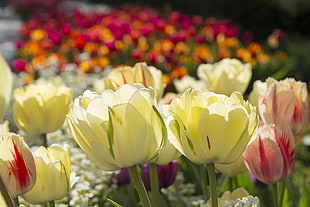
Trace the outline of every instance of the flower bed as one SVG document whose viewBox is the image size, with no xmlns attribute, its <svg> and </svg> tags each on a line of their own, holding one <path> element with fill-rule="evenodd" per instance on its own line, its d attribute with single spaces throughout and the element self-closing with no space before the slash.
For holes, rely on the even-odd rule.
<svg viewBox="0 0 310 207">
<path fill-rule="evenodd" d="M 0 65 L 3 69 L 0 76 L 0 150 L 1 186 L 0 206 L 12 206 L 9 200 L 13 197 L 24 206 L 48 205 L 53 206 L 185 206 L 226 206 L 268 206 L 283 207 L 308 206 L 310 190 L 306 179 L 310 176 L 308 158 L 307 130 L 309 119 L 309 99 L 307 84 L 288 77 L 278 81 L 268 75 L 281 73 L 280 77 L 286 77 L 280 69 L 286 64 L 287 53 L 276 50 L 283 34 L 277 29 L 268 38 L 268 45 L 257 43 L 249 32 L 244 32 L 230 21 L 186 15 L 176 11 L 163 13 L 150 8 L 125 6 L 117 9 L 107 8 L 88 11 L 64 8 L 50 13 L 38 14 L 25 22 L 21 30 L 22 39 L 17 41 L 19 56 L 12 64 L 15 71 L 13 75 L 4 60 L 0 56 Z"/>
</svg>

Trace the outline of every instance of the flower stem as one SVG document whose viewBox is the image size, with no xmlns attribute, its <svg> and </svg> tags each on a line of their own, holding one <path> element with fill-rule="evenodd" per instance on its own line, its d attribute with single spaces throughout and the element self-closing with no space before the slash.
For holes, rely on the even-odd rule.
<svg viewBox="0 0 310 207">
<path fill-rule="evenodd" d="M 228 178 L 228 189 L 231 193 L 233 191 L 234 187 L 233 188 L 234 182 L 234 181 L 232 177 L 228 177 L 227 180 Z"/>
<path fill-rule="evenodd" d="M 207 202 L 209 198 L 207 187 L 207 172 L 206 165 L 200 165 L 200 174 L 202 183 L 201 184 L 202 191 L 204 200 L 206 201 L 204 202 Z"/>
<path fill-rule="evenodd" d="M 8 207 L 15 207 L 14 203 L 9 193 L 8 192 L 4 183 L 1 176 L 0 177 L 0 191 L 3 198 L 5 202 Z"/>
<path fill-rule="evenodd" d="M 19 201 L 18 196 L 14 199 L 15 206 L 19 207 L 20 205 Z"/>
<path fill-rule="evenodd" d="M 278 207 L 278 194 L 277 183 L 273 183 L 275 184 L 272 184 L 272 188 L 273 198 L 273 205 L 274 203 L 273 207 Z"/>
<path fill-rule="evenodd" d="M 139 197 L 143 207 L 151 207 L 151 204 L 145 188 L 140 175 L 139 175 L 137 165 L 128 168 L 128 169 L 132 179 L 134 179 L 133 180 L 135 184 L 137 192 L 138 190 Z"/>
<path fill-rule="evenodd" d="M 47 148 L 48 146 L 47 135 L 48 134 L 45 133 L 41 134 L 42 144 L 43 146 Z"/>
<path fill-rule="evenodd" d="M 55 207 L 55 201 L 50 201 L 49 203 L 49 207 Z"/>
<path fill-rule="evenodd" d="M 160 199 L 159 188 L 158 175 L 156 165 L 157 164 L 151 163 L 149 165 L 150 172 L 151 190 L 151 198 L 152 204 L 154 207 L 159 206 L 159 203 L 158 203 Z"/>
<path fill-rule="evenodd" d="M 281 182 L 280 181 L 279 190 L 279 197 L 280 195 L 279 200 L 279 207 L 283 207 L 282 206 L 284 195 L 284 193 L 286 185 L 285 180 Z"/>
<path fill-rule="evenodd" d="M 210 191 L 211 199 L 212 207 L 218 207 L 217 193 L 216 182 L 215 170 L 214 163 L 211 163 L 207 164 L 207 168 L 209 179 L 210 189 L 211 193 Z"/>
</svg>

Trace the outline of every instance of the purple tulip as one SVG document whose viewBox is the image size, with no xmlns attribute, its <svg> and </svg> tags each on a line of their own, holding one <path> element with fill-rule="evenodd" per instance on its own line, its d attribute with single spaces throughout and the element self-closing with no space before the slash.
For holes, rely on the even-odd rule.
<svg viewBox="0 0 310 207">
<path fill-rule="evenodd" d="M 178 164 L 177 161 L 173 161 L 165 165 L 156 165 L 157 169 L 159 185 L 159 188 L 164 188 L 168 187 L 172 184 L 174 183 L 178 168 Z M 150 178 L 149 174 L 149 164 L 145 164 L 141 166 L 142 179 L 146 189 L 149 190 L 151 190 Z"/>
</svg>

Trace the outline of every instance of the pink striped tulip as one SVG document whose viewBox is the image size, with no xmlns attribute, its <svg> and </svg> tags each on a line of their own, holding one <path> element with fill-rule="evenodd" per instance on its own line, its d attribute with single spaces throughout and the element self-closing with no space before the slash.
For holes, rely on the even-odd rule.
<svg viewBox="0 0 310 207">
<path fill-rule="evenodd" d="M 258 136 L 248 145 L 243 154 L 244 161 L 249 171 L 259 180 L 267 184 L 272 184 L 284 180 L 291 175 L 294 167 L 294 152 L 295 144 L 293 135 L 290 129 L 288 128 L 284 131 L 274 125 L 269 125 L 263 124 L 258 127 Z"/>
<path fill-rule="evenodd" d="M 0 174 L 10 194 L 13 198 L 26 192 L 30 190 L 33 186 L 35 182 L 36 178 L 36 171 L 34 159 L 32 153 L 23 138 L 16 134 L 12 133 L 8 133 L 0 137 Z"/>
<path fill-rule="evenodd" d="M 262 119 L 264 123 L 269 124 L 274 124 L 283 129 L 289 125 L 292 130 L 295 139 L 301 137 L 304 133 L 307 128 L 308 123 L 309 119 L 309 100 L 307 88 L 306 84 L 302 82 L 289 78 L 281 81 L 277 81 L 272 78 L 269 78 L 266 80 L 267 84 L 267 90 L 265 96 L 260 100 L 259 107 L 259 111 Z"/>
</svg>

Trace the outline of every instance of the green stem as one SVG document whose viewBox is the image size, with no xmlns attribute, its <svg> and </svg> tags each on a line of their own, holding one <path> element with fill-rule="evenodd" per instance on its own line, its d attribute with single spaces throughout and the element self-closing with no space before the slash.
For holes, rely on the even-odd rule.
<svg viewBox="0 0 310 207">
<path fill-rule="evenodd" d="M 43 146 L 47 148 L 48 146 L 47 135 L 48 134 L 45 133 L 41 134 L 42 144 Z"/>
<path fill-rule="evenodd" d="M 207 187 L 208 183 L 207 182 L 207 170 L 206 165 L 200 165 L 200 175 L 201 179 L 202 183 L 201 181 L 201 186 L 203 194 L 203 199 L 204 197 L 205 202 L 207 202 L 209 198 Z"/>
<path fill-rule="evenodd" d="M 208 165 L 207 163 L 207 168 L 209 179 L 210 189 L 211 193 L 210 191 L 211 199 L 212 207 L 218 207 L 217 191 L 215 171 L 214 163 L 210 163 Z"/>
<path fill-rule="evenodd" d="M 0 191 L 3 198 L 7 206 L 8 207 L 15 207 L 14 203 L 9 193 L 8 192 L 4 183 L 1 176 L 0 177 Z"/>
<path fill-rule="evenodd" d="M 19 201 L 18 196 L 14 199 L 15 206 L 19 207 L 20 205 Z"/>
<path fill-rule="evenodd" d="M 151 197 L 152 205 L 155 207 L 159 206 L 160 195 L 159 190 L 158 174 L 157 171 L 156 164 L 152 163 L 150 163 L 149 166 L 150 173 L 151 189 Z"/>
<path fill-rule="evenodd" d="M 233 190 L 233 177 L 228 177 L 228 189 L 231 193 Z"/>
<path fill-rule="evenodd" d="M 286 185 L 285 180 L 281 182 L 280 181 L 279 190 L 279 197 L 280 195 L 279 200 L 279 207 L 282 207 L 284 196 L 285 189 Z"/>
<path fill-rule="evenodd" d="M 55 201 L 50 201 L 49 203 L 49 207 L 55 207 Z"/>
<path fill-rule="evenodd" d="M 138 190 L 139 197 L 143 207 L 151 207 L 151 204 L 145 188 L 140 175 L 139 176 L 137 165 L 128 168 L 128 169 L 132 179 L 135 184 L 137 192 Z"/>
<path fill-rule="evenodd" d="M 275 184 L 272 184 L 272 188 L 273 198 L 273 205 L 274 203 L 273 207 L 278 207 L 278 194 L 277 183 L 273 183 Z"/>
</svg>

